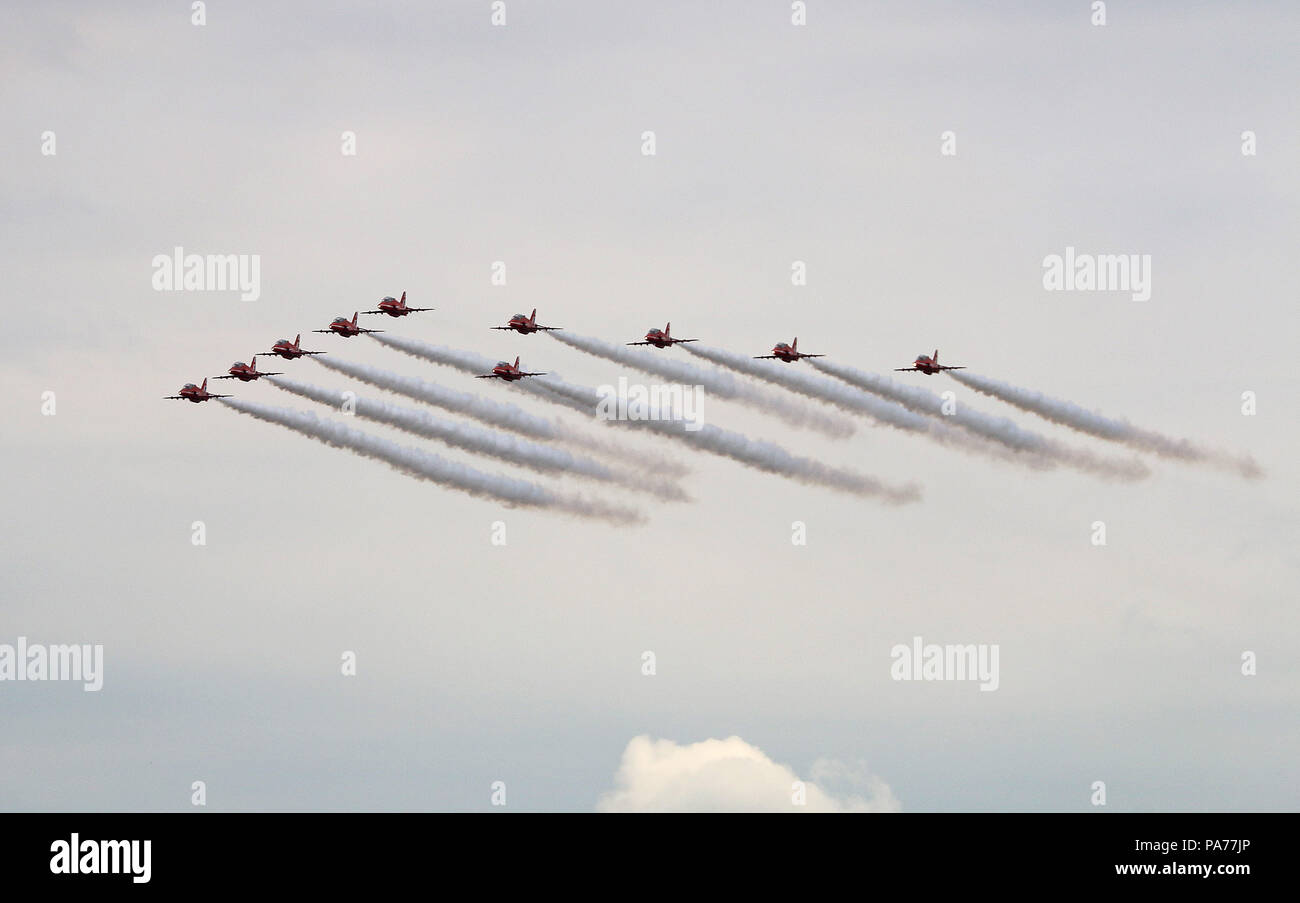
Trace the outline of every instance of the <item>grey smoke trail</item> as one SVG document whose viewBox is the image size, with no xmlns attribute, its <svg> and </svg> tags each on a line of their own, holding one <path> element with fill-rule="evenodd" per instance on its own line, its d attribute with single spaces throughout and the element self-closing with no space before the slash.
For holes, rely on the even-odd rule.
<svg viewBox="0 0 1300 903">
<path fill-rule="evenodd" d="M 316 356 L 311 359 L 320 365 L 376 387 L 477 419 L 482 422 L 534 438 L 560 442 L 624 462 L 632 461 L 666 476 L 681 476 L 689 471 L 678 463 L 650 453 L 624 449 L 618 444 L 587 435 L 558 420 L 549 420 L 532 414 L 512 404 L 500 402 L 419 379 L 351 362 L 332 356 Z M 426 360 L 433 359 L 419 350 L 438 348 L 409 340 L 387 341 L 390 346 Z"/>
<path fill-rule="evenodd" d="M 467 392 L 451 389 L 441 385 L 355 363 L 333 356 L 316 356 L 311 359 L 323 367 L 383 389 L 389 390 L 480 421 L 537 439 L 554 440 L 560 438 L 560 424 L 529 413 L 515 405 L 495 401 Z"/>
<path fill-rule="evenodd" d="M 705 424 L 699 430 L 686 430 L 684 424 L 675 421 L 646 420 L 629 422 L 658 434 L 679 438 L 700 449 L 725 456 L 766 471 L 781 474 L 804 482 L 818 484 L 896 503 L 915 501 L 921 496 L 915 484 L 892 488 L 874 478 L 825 465 L 815 460 L 796 456 L 770 442 L 752 440 L 740 434 Z M 569 383 L 555 375 L 523 380 L 514 385 L 532 395 L 592 416 L 598 411 L 599 396 L 594 389 Z M 478 354 L 386 335 L 371 335 L 378 341 L 428 360 L 473 373 L 487 372 L 492 363 Z M 898 409 L 928 425 L 928 420 Z"/>
<path fill-rule="evenodd" d="M 761 361 L 715 348 L 687 345 L 688 352 L 743 373 L 765 380 L 800 394 L 836 405 L 844 409 L 868 416 L 881 423 L 926 436 L 939 443 L 964 452 L 977 453 L 1046 469 L 1051 463 L 1041 457 L 1031 457 L 985 438 L 960 431 L 947 424 L 908 410 L 894 401 L 887 401 L 826 378 L 790 370 L 794 364 L 772 361 Z M 1117 468 L 1103 467 L 1097 472 L 1124 479 L 1137 479 L 1147 476 L 1149 472 L 1140 461 L 1124 462 Z"/>
<path fill-rule="evenodd" d="M 437 418 L 422 410 L 392 405 L 380 400 L 354 396 L 351 400 L 354 416 L 384 423 L 417 435 L 438 440 L 450 445 L 509 461 L 541 471 L 570 473 L 651 493 L 667 500 L 686 500 L 687 496 L 679 487 L 665 481 L 612 470 L 590 458 L 574 455 L 568 451 L 477 426 Z M 285 391 L 335 407 L 344 401 L 339 392 L 277 376 L 268 376 L 266 380 Z"/>
<path fill-rule="evenodd" d="M 667 349 L 657 354 L 655 349 L 631 349 L 624 345 L 616 345 L 567 331 L 545 333 L 551 338 L 593 355 L 678 383 L 702 386 L 715 396 L 740 402 L 778 416 L 792 425 L 814 429 L 838 439 L 852 435 L 855 430 L 854 424 L 846 418 L 799 403 L 781 395 L 737 379 L 727 371 L 696 366 L 687 361 L 667 357 Z"/>
<path fill-rule="evenodd" d="M 932 432 L 932 424 L 924 417 L 907 410 L 894 402 L 881 400 L 828 379 L 789 369 L 798 366 L 776 361 L 761 361 L 720 349 L 695 344 L 682 346 L 687 352 L 742 373 L 762 379 L 806 396 L 833 404 L 845 409 L 872 417 L 881 423 L 918 432 Z"/>
<path fill-rule="evenodd" d="M 476 375 L 490 372 L 495 365 L 490 359 L 475 353 L 397 336 L 371 334 L 371 338 L 382 344 L 424 360 Z M 551 391 L 548 386 L 559 381 L 558 376 L 549 373 L 546 377 L 528 378 L 513 382 L 512 386 L 519 391 L 562 404 L 588 416 L 594 416 L 596 412 L 595 402 L 588 404 L 585 400 L 577 401 L 565 399 L 563 395 Z"/>
<path fill-rule="evenodd" d="M 223 397 L 220 403 L 259 419 L 278 424 L 333 446 L 350 450 L 362 455 L 384 461 L 401 471 L 478 496 L 493 498 L 508 504 L 548 508 L 624 524 L 643 522 L 643 518 L 638 511 L 577 497 L 558 494 L 530 482 L 484 472 L 451 461 L 419 449 L 403 446 L 334 421 L 320 418 L 309 412 L 267 406 Z"/>
<path fill-rule="evenodd" d="M 857 388 L 899 403 L 911 410 L 945 420 L 974 434 L 1000 443 L 1012 449 L 1054 463 L 1063 463 L 1082 470 L 1107 476 L 1139 478 L 1147 475 L 1148 470 L 1140 461 L 1112 459 L 1096 455 L 1087 450 L 1068 447 L 1049 438 L 1020 427 L 1008 418 L 989 415 L 961 405 L 949 414 L 943 412 L 944 400 L 939 395 L 921 387 L 902 384 L 886 376 L 870 373 L 823 359 L 811 359 L 812 366 Z M 1029 460 L 1035 467 L 1040 462 Z"/>
<path fill-rule="evenodd" d="M 919 500 L 921 494 L 918 485 L 890 486 L 875 478 L 796 455 L 769 441 L 751 439 L 739 433 L 703 423 L 698 430 L 689 430 L 683 422 L 663 420 L 638 420 L 625 423 L 657 434 L 679 439 L 700 450 L 727 457 L 764 471 L 779 474 L 806 483 L 820 485 L 897 504 Z M 545 383 L 535 383 L 531 388 L 533 394 L 552 402 L 590 413 L 596 412 L 600 397 L 595 389 L 568 382 L 557 377 L 548 377 Z"/>
<path fill-rule="evenodd" d="M 1029 412 L 1084 433 L 1120 443 L 1167 458 L 1200 463 L 1235 471 L 1247 478 L 1261 477 L 1264 472 L 1250 456 L 1236 456 L 1204 448 L 1186 439 L 1173 438 L 1153 431 L 1136 427 L 1124 420 L 1107 417 L 1087 410 L 1071 402 L 1047 396 L 1039 392 L 966 371 L 948 371 L 949 375 L 976 391 L 1000 399 Z"/>
</svg>

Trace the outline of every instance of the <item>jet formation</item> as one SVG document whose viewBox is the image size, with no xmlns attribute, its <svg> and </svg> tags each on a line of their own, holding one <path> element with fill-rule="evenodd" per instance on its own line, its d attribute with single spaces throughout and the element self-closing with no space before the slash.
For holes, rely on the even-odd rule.
<svg viewBox="0 0 1300 903">
<path fill-rule="evenodd" d="M 547 376 L 548 372 L 522 371 L 518 355 L 514 362 L 499 361 L 489 373 L 475 375 L 479 379 L 499 379 L 509 383 L 532 377 Z M 654 326 L 645 333 L 644 339 L 625 343 L 630 346 L 649 346 L 659 349 L 666 349 L 678 344 L 700 341 L 696 338 L 680 338 L 671 335 L 671 322 L 661 330 Z M 377 308 L 363 313 L 401 318 L 413 313 L 432 311 L 436 308 L 407 307 L 407 293 L 403 291 L 400 298 L 386 296 L 379 301 Z M 360 327 L 357 322 L 360 311 L 355 311 L 350 319 L 342 315 L 333 319 L 327 328 L 312 331 L 347 338 L 385 331 Z M 504 326 L 489 327 L 494 330 L 513 331 L 525 336 L 540 331 L 556 331 L 563 327 L 539 325 L 535 307 L 529 315 L 513 314 Z M 237 361 L 230 366 L 226 374 L 212 378 L 252 382 L 266 376 L 283 375 L 278 371 L 259 371 L 255 354 L 248 363 Z M 269 351 L 259 353 L 277 356 L 287 361 L 328 352 L 302 349 L 300 332 L 291 340 L 282 338 L 273 343 Z M 794 363 L 807 358 L 820 358 L 826 355 L 799 352 L 797 336 L 789 343 L 779 342 L 766 355 L 758 355 L 753 359 L 772 359 L 787 363 Z M 937 348 L 934 355 L 919 354 L 910 367 L 896 368 L 896 372 L 919 372 L 930 375 L 946 370 L 966 369 L 960 366 L 939 365 Z M 200 386 L 189 382 L 179 390 L 179 394 L 164 398 L 199 402 L 233 396 L 208 393 L 206 377 Z"/>
</svg>

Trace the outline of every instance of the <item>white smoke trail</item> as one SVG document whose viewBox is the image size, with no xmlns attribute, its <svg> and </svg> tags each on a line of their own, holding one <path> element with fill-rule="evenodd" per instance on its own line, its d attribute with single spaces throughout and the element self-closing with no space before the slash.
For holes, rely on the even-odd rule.
<svg viewBox="0 0 1300 903">
<path fill-rule="evenodd" d="M 378 400 L 354 396 L 349 400 L 355 416 L 384 423 L 414 434 L 546 472 L 565 472 L 648 492 L 666 500 L 686 500 L 687 496 L 679 487 L 665 481 L 615 471 L 590 458 L 574 455 L 568 451 L 477 426 L 439 419 L 421 410 L 394 405 Z M 285 391 L 331 406 L 337 406 L 345 401 L 339 392 L 277 376 L 268 376 L 266 380 Z"/>
<path fill-rule="evenodd" d="M 634 350 L 624 345 L 616 345 L 567 331 L 545 333 L 551 338 L 593 355 L 678 383 L 700 385 L 715 396 L 736 401 L 778 416 L 791 425 L 810 428 L 836 438 L 843 438 L 854 434 L 854 424 L 844 417 L 796 402 L 784 396 L 737 379 L 729 372 L 715 368 L 704 368 L 679 359 L 674 359 L 650 349 Z"/>
<path fill-rule="evenodd" d="M 814 483 L 896 503 L 915 501 L 920 498 L 920 489 L 914 484 L 898 487 L 891 487 L 874 478 L 822 464 L 814 460 L 796 456 L 771 442 L 751 440 L 741 434 L 705 424 L 699 430 L 687 430 L 681 421 L 645 420 L 625 421 L 650 430 L 657 434 L 682 439 L 697 448 L 727 457 L 769 472 L 782 474 L 807 483 Z M 553 374 L 542 378 L 520 380 L 516 385 L 522 390 L 551 402 L 594 416 L 598 409 L 599 396 L 594 389 L 570 383 Z M 378 341 L 435 362 L 458 368 L 466 372 L 485 372 L 493 365 L 480 355 L 440 346 L 431 346 L 410 339 L 371 335 Z M 903 413 L 928 425 L 926 419 L 897 408 Z"/>
<path fill-rule="evenodd" d="M 1175 438 L 1137 427 L 1124 420 L 1112 418 L 1085 409 L 1071 402 L 1050 397 L 1038 392 L 965 371 L 948 371 L 949 375 L 968 387 L 1054 422 L 1093 436 L 1120 443 L 1167 458 L 1199 463 L 1235 471 L 1248 479 L 1263 476 L 1263 471 L 1250 456 L 1237 456 L 1204 448 L 1186 439 Z"/>
<path fill-rule="evenodd" d="M 963 452 L 976 453 L 1041 468 L 1052 466 L 1047 460 L 1009 449 L 1005 445 L 955 429 L 947 424 L 908 410 L 894 401 L 887 401 L 826 378 L 789 370 L 792 365 L 777 361 L 761 361 L 719 349 L 690 345 L 685 347 L 691 353 L 732 369 L 767 381 L 803 395 L 833 404 L 850 411 L 868 416 L 881 423 L 926 436 L 936 442 Z M 1147 469 L 1139 462 L 1125 462 L 1118 468 L 1103 467 L 1097 472 L 1123 479 L 1138 479 L 1148 475 Z"/>
<path fill-rule="evenodd" d="M 560 424 L 527 412 L 515 405 L 495 401 L 467 392 L 451 389 L 435 383 L 382 370 L 331 356 L 316 356 L 311 359 L 323 367 L 383 389 L 407 396 L 450 411 L 468 416 L 485 423 L 538 439 L 553 440 L 560 438 Z"/>
<path fill-rule="evenodd" d="M 921 498 L 920 488 L 915 482 L 900 486 L 889 485 L 876 478 L 845 469 L 830 466 L 816 460 L 795 455 L 771 441 L 751 439 L 739 433 L 704 423 L 698 430 L 687 430 L 680 421 L 628 421 L 651 429 L 656 433 L 680 438 L 694 447 L 733 459 L 761 470 L 786 476 L 805 483 L 821 485 L 867 497 L 874 497 L 894 505 L 917 501 Z"/>
<path fill-rule="evenodd" d="M 685 422 L 669 420 L 629 420 L 622 423 L 686 442 L 697 449 L 724 456 L 761 470 L 786 476 L 805 483 L 820 485 L 898 504 L 919 500 L 921 494 L 918 485 L 890 486 L 875 478 L 796 455 L 769 441 L 751 439 L 739 433 L 703 423 L 698 429 L 687 429 Z M 571 383 L 549 375 L 544 383 L 538 382 L 529 387 L 532 393 L 543 399 L 582 411 L 595 412 L 600 397 L 595 389 Z"/>
<path fill-rule="evenodd" d="M 824 378 L 788 369 L 793 365 L 777 361 L 761 361 L 716 348 L 693 344 L 683 346 L 688 352 L 734 370 L 778 385 L 802 395 L 830 403 L 851 411 L 869 416 L 880 422 L 903 429 L 921 432 L 932 432 L 932 424 L 924 417 L 907 410 L 894 402 L 884 401 Z"/>
<path fill-rule="evenodd" d="M 953 408 L 950 414 L 944 412 L 944 398 L 920 386 L 905 385 L 886 376 L 870 373 L 823 359 L 809 359 L 812 366 L 857 388 L 899 403 L 911 410 L 948 421 L 974 434 L 1000 443 L 1014 450 L 1034 457 L 1025 459 L 1032 466 L 1041 466 L 1043 459 L 1052 463 L 1063 463 L 1085 471 L 1108 476 L 1137 479 L 1146 476 L 1149 471 L 1140 461 L 1114 459 L 1096 455 L 1085 449 L 1072 448 L 1036 433 L 1020 427 L 1008 418 L 989 415 L 964 406 Z"/>
<path fill-rule="evenodd" d="M 220 403 L 259 419 L 278 424 L 333 446 L 350 450 L 362 455 L 384 461 L 401 471 L 478 496 L 493 498 L 508 504 L 548 508 L 623 524 L 641 523 L 644 517 L 635 510 L 573 496 L 558 494 L 530 482 L 480 471 L 415 448 L 403 446 L 334 421 L 320 418 L 309 412 L 267 406 L 229 398 L 220 398 Z"/>
<path fill-rule="evenodd" d="M 384 335 L 371 335 L 372 339 L 384 345 L 433 363 L 451 367 L 466 373 L 477 375 L 491 372 L 496 363 L 476 353 L 423 342 L 403 337 Z M 588 416 L 594 417 L 597 411 L 595 401 L 588 402 L 585 396 L 577 400 L 567 398 L 561 393 L 552 392 L 550 386 L 561 381 L 557 374 L 549 374 L 543 377 L 527 378 L 512 382 L 514 389 L 563 405 Z M 592 399 L 596 396 L 593 390 Z"/>
<path fill-rule="evenodd" d="M 419 379 L 347 361 L 336 357 L 316 356 L 311 359 L 326 368 L 380 388 L 534 438 L 560 442 L 623 462 L 633 461 L 664 476 L 682 476 L 689 471 L 679 463 L 641 450 L 628 450 L 618 444 L 585 434 L 560 421 L 535 416 L 512 404 L 500 402 Z M 420 349 L 433 351 L 438 348 L 409 340 L 387 341 L 390 346 L 422 359 L 438 362 Z"/>
</svg>

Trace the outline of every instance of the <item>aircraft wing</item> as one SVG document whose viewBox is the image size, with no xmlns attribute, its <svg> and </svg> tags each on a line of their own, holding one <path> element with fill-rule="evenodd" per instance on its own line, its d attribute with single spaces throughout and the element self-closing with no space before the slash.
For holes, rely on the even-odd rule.
<svg viewBox="0 0 1300 903">
<path fill-rule="evenodd" d="M 262 377 L 274 375 L 284 375 L 283 372 L 258 372 L 256 376 Z"/>
<path fill-rule="evenodd" d="M 497 327 L 490 327 L 490 329 L 497 330 L 503 330 L 508 331 L 513 330 L 514 327 L 508 326 L 499 326 Z"/>
<path fill-rule="evenodd" d="M 405 308 L 409 312 L 424 312 L 437 310 L 433 308 Z"/>
<path fill-rule="evenodd" d="M 222 376 L 216 376 L 210 378 L 212 379 L 231 379 L 238 378 L 233 375 L 224 375 Z M 269 374 L 262 374 L 265 375 L 271 375 Z"/>
<path fill-rule="evenodd" d="M 175 395 L 177 396 L 165 396 L 163 400 L 185 400 L 186 396 Z"/>
<path fill-rule="evenodd" d="M 670 340 L 673 343 L 678 343 L 695 342 L 700 340 L 695 338 L 683 339 L 674 338 Z"/>
<path fill-rule="evenodd" d="M 648 341 L 640 341 L 638 342 L 634 342 L 626 343 L 626 345 L 632 346 L 647 345 L 655 344 Z"/>
<path fill-rule="evenodd" d="M 776 359 L 779 357 L 776 355 L 764 355 L 760 356 L 756 356 L 752 359 Z"/>
<path fill-rule="evenodd" d="M 319 333 L 330 334 L 334 331 L 330 329 L 318 329 L 316 330 L 312 330 L 312 332 Z"/>
<path fill-rule="evenodd" d="M 358 329 L 357 332 L 364 334 L 373 333 L 377 333 L 384 332 L 384 330 L 370 329 Z"/>
<path fill-rule="evenodd" d="M 825 354 L 810 354 L 800 353 L 799 356 L 801 358 L 818 358 L 826 356 Z"/>
<path fill-rule="evenodd" d="M 482 379 L 487 378 L 500 378 L 498 374 L 492 373 L 494 374 L 489 374 L 477 375 L 473 378 L 478 378 Z"/>
<path fill-rule="evenodd" d="M 383 314 L 388 312 L 384 310 L 368 310 L 361 313 L 370 314 Z"/>
<path fill-rule="evenodd" d="M 532 328 L 538 331 L 554 331 L 561 330 L 564 328 L 560 327 L 539 326 L 535 326 L 530 328 Z"/>
<path fill-rule="evenodd" d="M 894 372 L 909 372 L 914 371 L 920 369 L 916 367 L 909 367 L 907 368 L 894 368 Z"/>
<path fill-rule="evenodd" d="M 522 372 L 518 375 L 525 377 L 531 377 L 535 376 L 548 375 L 546 372 Z"/>
<path fill-rule="evenodd" d="M 945 370 L 966 369 L 966 366 L 942 366 L 938 369 Z"/>
<path fill-rule="evenodd" d="M 233 395 L 223 394 L 210 394 L 206 397 L 211 398 L 219 398 L 234 397 Z"/>
</svg>

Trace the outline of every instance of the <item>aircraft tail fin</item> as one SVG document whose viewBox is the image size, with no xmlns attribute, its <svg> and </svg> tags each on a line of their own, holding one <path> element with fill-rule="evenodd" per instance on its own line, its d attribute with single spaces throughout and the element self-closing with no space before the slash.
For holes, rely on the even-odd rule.
<svg viewBox="0 0 1300 903">
<path fill-rule="evenodd" d="M 530 325 L 535 325 L 536 315 L 538 309 L 534 308 L 531 313 L 529 321 Z"/>
<path fill-rule="evenodd" d="M 208 380 L 209 379 L 205 378 L 201 386 L 201 390 L 206 391 L 206 387 Z"/>
<path fill-rule="evenodd" d="M 666 337 L 670 337 L 671 329 L 671 324 L 670 322 L 666 324 L 664 333 Z"/>
<path fill-rule="evenodd" d="M 520 357 L 518 354 L 514 363 L 514 367 L 517 369 L 519 367 Z"/>
<path fill-rule="evenodd" d="M 939 351 L 936 347 L 933 357 L 933 361 L 937 364 L 939 359 Z"/>
<path fill-rule="evenodd" d="M 401 296 L 400 302 L 405 305 L 406 299 L 406 291 L 404 290 Z"/>
<path fill-rule="evenodd" d="M 299 334 L 295 336 L 294 345 L 296 346 L 300 343 L 301 335 L 302 334 Z"/>
<path fill-rule="evenodd" d="M 795 336 L 792 343 L 791 350 L 797 352 L 797 346 L 798 340 Z"/>
<path fill-rule="evenodd" d="M 354 315 L 351 321 L 351 325 L 355 327 L 357 325 L 358 315 L 359 311 L 354 311 Z"/>
</svg>

